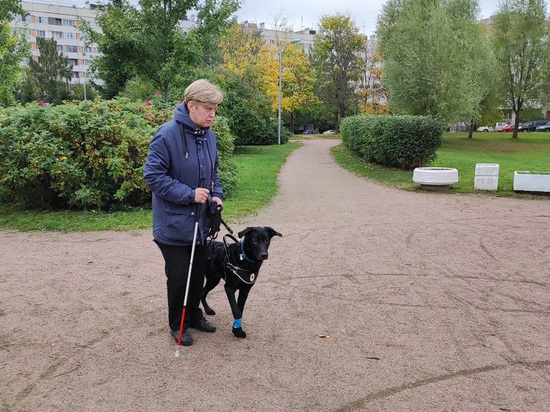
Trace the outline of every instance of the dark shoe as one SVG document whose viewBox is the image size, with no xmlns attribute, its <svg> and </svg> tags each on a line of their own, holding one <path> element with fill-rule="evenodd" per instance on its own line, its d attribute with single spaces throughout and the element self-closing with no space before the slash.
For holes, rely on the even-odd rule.
<svg viewBox="0 0 550 412">
<path fill-rule="evenodd" d="M 190 327 L 205 332 L 215 332 L 216 328 L 212 323 L 207 320 L 203 318 L 201 320 L 191 323 Z"/>
<path fill-rule="evenodd" d="M 193 339 L 188 329 L 184 329 L 182 333 L 181 340 L 181 345 L 186 346 L 191 346 L 193 343 Z M 177 343 L 179 338 L 179 330 L 171 330 L 171 334 Z"/>
</svg>

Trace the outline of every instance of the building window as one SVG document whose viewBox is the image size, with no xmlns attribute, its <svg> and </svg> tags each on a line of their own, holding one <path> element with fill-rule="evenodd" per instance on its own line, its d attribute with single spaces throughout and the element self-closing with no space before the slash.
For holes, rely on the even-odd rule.
<svg viewBox="0 0 550 412">
<path fill-rule="evenodd" d="M 63 19 L 62 23 L 62 25 L 67 26 L 71 26 L 75 27 L 76 25 L 76 21 L 74 20 L 67 19 Z M 59 23 L 60 24 L 61 26 L 61 23 Z M 60 18 L 59 20 L 61 20 Z"/>
<path fill-rule="evenodd" d="M 75 37 L 75 33 L 65 32 L 64 34 L 64 38 L 67 39 L 74 39 Z"/>
<path fill-rule="evenodd" d="M 57 47 L 57 51 L 59 52 L 63 52 L 64 45 L 63 47 L 63 45 L 59 45 L 58 43 Z"/>
<path fill-rule="evenodd" d="M 73 71 L 72 74 L 72 78 L 75 79 L 79 78 L 79 72 L 77 72 Z"/>
<path fill-rule="evenodd" d="M 78 60 L 76 59 L 68 59 L 68 62 L 69 66 L 74 66 L 78 65 Z"/>
<path fill-rule="evenodd" d="M 46 37 L 46 31 L 42 30 L 37 30 L 36 35 L 36 37 Z"/>
<path fill-rule="evenodd" d="M 78 47 L 76 46 L 70 45 L 66 45 L 63 47 L 63 51 L 66 52 L 70 52 L 74 53 L 78 52 Z"/>
<path fill-rule="evenodd" d="M 31 22 L 31 18 L 30 15 L 23 16 L 21 15 L 17 15 L 16 17 L 16 21 L 19 22 Z"/>
<path fill-rule="evenodd" d="M 37 23 L 43 24 L 47 24 L 48 22 L 48 18 L 46 17 L 38 16 L 36 17 Z"/>
<path fill-rule="evenodd" d="M 51 33 L 51 37 L 54 38 L 60 39 L 63 38 L 63 33 L 58 31 L 52 31 Z"/>
<path fill-rule="evenodd" d="M 50 17 L 48 19 L 48 24 L 53 25 L 62 25 L 62 19 L 58 18 Z"/>
</svg>

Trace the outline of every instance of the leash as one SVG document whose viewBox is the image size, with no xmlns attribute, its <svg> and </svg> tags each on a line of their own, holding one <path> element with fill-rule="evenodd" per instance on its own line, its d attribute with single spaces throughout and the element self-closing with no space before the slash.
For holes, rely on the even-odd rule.
<svg viewBox="0 0 550 412">
<path fill-rule="evenodd" d="M 232 235 L 234 234 L 233 230 L 229 227 L 222 217 L 223 206 L 216 203 L 212 201 L 211 197 L 209 196 L 207 201 L 208 205 L 207 210 L 208 219 L 210 220 L 210 228 L 207 236 L 210 240 L 210 242 L 217 238 L 220 228 L 221 224 L 223 224 L 226 230 Z"/>
</svg>

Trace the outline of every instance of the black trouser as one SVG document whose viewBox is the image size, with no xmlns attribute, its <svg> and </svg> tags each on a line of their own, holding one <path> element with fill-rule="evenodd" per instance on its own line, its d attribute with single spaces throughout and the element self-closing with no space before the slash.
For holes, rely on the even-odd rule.
<svg viewBox="0 0 550 412">
<path fill-rule="evenodd" d="M 156 242 L 162 252 L 165 262 L 165 273 L 167 277 L 168 313 L 169 326 L 173 330 L 179 330 L 180 326 L 186 286 L 189 268 L 192 246 L 174 246 L 163 244 Z M 206 261 L 206 248 L 198 243 L 195 248 L 192 270 L 185 316 L 183 328 L 186 329 L 193 323 L 203 318 L 203 314 L 199 306 L 201 296 L 204 283 L 204 277 Z"/>
</svg>

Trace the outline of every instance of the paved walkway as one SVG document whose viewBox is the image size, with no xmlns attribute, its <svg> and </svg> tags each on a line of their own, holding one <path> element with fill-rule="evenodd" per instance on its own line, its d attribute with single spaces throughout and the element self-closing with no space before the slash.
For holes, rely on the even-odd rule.
<svg viewBox="0 0 550 412">
<path fill-rule="evenodd" d="M 162 259 L 148 231 L 71 234 L 0 232 L 2 251 L 0 306 L 0 410 L 159 411 L 541 411 L 550 410 L 550 201 L 398 191 L 355 177 L 335 164 L 329 151 L 338 141 L 309 140 L 289 158 L 280 175 L 281 191 L 272 204 L 245 224 L 273 226 L 285 236 L 273 240 L 271 252 L 249 297 L 242 324 L 249 337 L 245 341 L 232 337 L 230 309 L 221 286 L 211 293 L 210 303 L 219 313 L 213 318 L 219 330 L 213 334 L 194 332 L 195 344 L 174 359 L 174 347 L 167 331 Z"/>
</svg>

